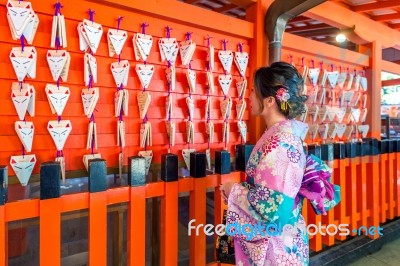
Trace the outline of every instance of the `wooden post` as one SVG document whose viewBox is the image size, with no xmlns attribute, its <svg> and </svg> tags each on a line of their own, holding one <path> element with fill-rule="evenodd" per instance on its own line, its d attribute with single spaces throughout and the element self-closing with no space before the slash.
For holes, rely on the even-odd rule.
<svg viewBox="0 0 400 266">
<path fill-rule="evenodd" d="M 249 65 L 251 72 L 254 72 L 259 67 L 268 65 L 268 41 L 266 36 L 264 32 L 264 18 L 269 6 L 272 4 L 273 0 L 258 0 L 257 3 L 248 8 L 246 12 L 246 19 L 254 23 L 254 37 L 249 42 L 250 49 L 251 53 Z M 265 129 L 265 121 L 259 117 L 254 116 L 250 116 L 250 119 L 248 127 L 248 132 L 252 132 L 249 135 L 249 142 L 254 143 L 260 138 L 262 134 Z M 251 76 L 248 81 L 248 88 L 252 88 L 253 81 Z"/>
<path fill-rule="evenodd" d="M 103 266 L 107 265 L 107 194 L 106 189 L 107 191 L 106 162 L 102 159 L 96 159 L 92 160 L 89 160 L 89 196 L 89 266 Z"/>
<path fill-rule="evenodd" d="M 375 138 L 380 139 L 381 129 L 381 86 L 382 56 L 382 46 L 378 39 L 370 44 L 366 46 L 360 46 L 360 52 L 364 53 L 370 57 L 370 66 L 366 69 L 365 73 L 368 80 L 368 84 L 367 97 L 368 97 L 367 104 L 368 113 L 367 115 L 366 124 L 370 125 L 369 136 Z"/>
<path fill-rule="evenodd" d="M 61 225 L 60 192 L 60 188 L 61 170 L 59 162 L 47 162 L 41 164 L 40 171 L 40 215 L 39 219 L 40 221 L 39 225 L 40 229 L 40 265 L 49 266 L 53 266 L 60 265 L 60 259 L 61 253 L 60 249 L 61 239 Z"/>
<path fill-rule="evenodd" d="M 128 205 L 127 234 L 127 265 L 145 265 L 146 228 L 146 188 L 144 185 L 146 182 L 145 158 L 140 156 L 133 156 L 128 158 L 128 184 L 130 187 L 130 201 Z"/>
</svg>

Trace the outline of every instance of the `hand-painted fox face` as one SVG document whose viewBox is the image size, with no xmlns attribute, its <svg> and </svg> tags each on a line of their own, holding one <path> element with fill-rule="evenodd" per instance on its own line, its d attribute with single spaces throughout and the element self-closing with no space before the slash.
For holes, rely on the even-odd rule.
<svg viewBox="0 0 400 266">
<path fill-rule="evenodd" d="M 49 129 L 51 134 L 55 140 L 59 143 L 61 143 L 63 141 L 62 139 L 68 136 L 69 126 L 69 124 L 67 124 L 65 128 L 53 128 L 53 126 L 51 125 L 49 125 Z"/>
<path fill-rule="evenodd" d="M 230 75 L 220 75 L 218 80 L 219 80 L 220 85 L 223 91 L 224 95 L 228 95 L 230 86 L 232 82 L 232 76 Z"/>
<path fill-rule="evenodd" d="M 87 35 L 90 43 L 89 44 L 91 48 L 97 47 L 100 40 L 101 36 L 103 32 L 102 26 L 96 23 L 92 23 L 85 21 L 83 23 L 83 32 L 86 32 Z"/>
<path fill-rule="evenodd" d="M 24 58 L 12 59 L 12 62 L 15 63 L 15 67 L 17 74 L 22 74 L 26 73 L 29 68 L 33 58 L 31 54 L 31 56 L 27 58 Z M 16 56 L 13 54 L 11 54 L 11 57 L 13 58 Z"/>
<path fill-rule="evenodd" d="M 115 44 L 122 45 L 123 43 L 126 39 L 126 35 L 125 32 L 122 36 L 120 35 L 114 35 L 111 33 L 109 34 L 111 41 L 112 39 L 114 46 Z"/>
<path fill-rule="evenodd" d="M 235 56 L 236 65 L 238 66 L 239 71 L 243 77 L 245 74 L 248 63 L 248 55 L 246 52 L 245 54 L 241 53 L 240 56 L 238 52 Z"/>
<path fill-rule="evenodd" d="M 10 58 L 14 69 L 16 74 L 19 81 L 23 81 L 27 74 L 30 74 L 31 70 L 34 66 L 32 65 L 36 56 L 35 49 L 27 49 L 26 47 L 24 51 L 18 51 L 17 48 L 13 48 L 13 49 L 10 54 Z"/>
<path fill-rule="evenodd" d="M 29 161 L 17 162 L 16 160 L 12 160 L 11 163 L 11 164 L 15 170 L 14 170 L 16 174 L 22 174 L 23 172 L 27 172 L 32 171 L 35 163 L 36 162 L 34 158 L 33 158 Z"/>
<path fill-rule="evenodd" d="M 114 79 L 118 88 L 122 84 L 127 85 L 129 66 L 129 62 L 126 60 L 122 60 L 124 61 L 112 63 L 111 65 L 111 69 Z"/>
<path fill-rule="evenodd" d="M 18 1 L 8 1 L 7 5 L 8 13 L 11 19 L 11 21 L 15 29 L 18 31 L 22 30 L 22 28 L 27 19 L 32 15 L 33 9 L 32 11 L 30 2 Z"/>
<path fill-rule="evenodd" d="M 139 34 L 137 40 L 140 46 L 143 50 L 144 53 L 148 56 L 150 52 L 153 41 L 152 37 L 150 35 L 149 38 L 144 38 L 140 35 Z"/>
<path fill-rule="evenodd" d="M 231 67 L 232 65 L 233 59 L 233 55 L 231 51 L 219 51 L 218 55 L 222 65 L 225 71 L 230 72 Z"/>
<path fill-rule="evenodd" d="M 28 182 L 36 162 L 36 158 L 35 155 L 26 155 L 22 156 L 12 156 L 10 160 L 10 164 L 22 185 L 25 186 Z"/>
<path fill-rule="evenodd" d="M 19 121 L 15 122 L 15 129 L 18 135 L 26 150 L 29 152 L 31 151 L 33 139 L 34 131 L 34 126 L 32 122 L 26 122 Z"/>
<path fill-rule="evenodd" d="M 71 121 L 67 120 L 62 120 L 60 121 L 49 121 L 48 124 L 48 130 L 50 133 L 57 148 L 57 150 L 62 150 L 67 139 L 72 129 Z"/>
<path fill-rule="evenodd" d="M 48 84 L 45 89 L 50 105 L 51 104 L 55 111 L 58 115 L 62 115 L 62 113 L 66 105 L 70 95 L 70 91 L 68 87 L 51 85 L 52 84 Z"/>
<path fill-rule="evenodd" d="M 177 44 L 163 44 L 163 50 L 167 57 L 169 56 L 173 56 L 176 52 L 177 47 L 178 48 Z"/>
<path fill-rule="evenodd" d="M 61 52 L 61 53 L 57 51 L 49 51 L 47 54 L 47 60 L 51 71 L 53 76 L 53 78 L 58 79 L 64 67 L 67 60 L 67 55 L 65 51 Z"/>
<path fill-rule="evenodd" d="M 111 43 L 111 44 L 115 51 L 115 53 L 119 55 L 121 52 L 126 40 L 127 40 L 127 32 L 122 30 L 110 29 L 109 28 L 108 34 L 109 40 Z"/>
<path fill-rule="evenodd" d="M 85 114 L 89 111 L 91 103 L 95 96 L 95 92 L 93 89 L 92 91 L 87 93 L 83 91 L 82 91 L 81 95 L 83 103 Z"/>
<path fill-rule="evenodd" d="M 86 88 L 82 90 L 81 96 L 83 105 L 84 113 L 86 116 L 91 117 L 92 114 L 99 98 L 99 89 L 97 88 Z"/>
<path fill-rule="evenodd" d="M 138 74 L 141 81 L 143 87 L 147 88 L 151 80 L 152 76 L 154 72 L 154 67 L 152 66 L 146 65 L 148 66 L 142 65 L 137 65 L 137 66 L 136 70 Z"/>
<path fill-rule="evenodd" d="M 29 103 L 31 96 L 29 88 L 24 87 L 26 88 L 17 89 L 13 89 L 11 95 L 12 100 L 17 112 L 20 119 L 21 120 L 23 120 L 25 116 Z"/>
<path fill-rule="evenodd" d="M 66 92 L 66 94 L 62 94 L 56 93 L 58 94 L 52 94 L 51 90 L 49 93 L 50 94 L 49 96 L 52 100 L 53 106 L 55 107 L 62 108 L 65 104 L 66 101 L 69 96 L 69 92 Z"/>
<path fill-rule="evenodd" d="M 49 52 L 47 55 L 49 63 L 50 63 L 50 67 L 55 69 L 61 71 L 65 63 L 66 58 L 66 54 L 64 51 L 62 54 L 58 55 L 53 54 Z"/>
</svg>

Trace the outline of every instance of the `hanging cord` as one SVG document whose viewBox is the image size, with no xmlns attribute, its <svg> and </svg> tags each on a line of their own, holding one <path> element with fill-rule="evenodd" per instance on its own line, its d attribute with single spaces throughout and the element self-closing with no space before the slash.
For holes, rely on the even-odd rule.
<svg viewBox="0 0 400 266">
<path fill-rule="evenodd" d="M 119 16 L 117 20 L 117 33 L 120 29 L 120 27 L 121 21 L 122 21 L 124 17 L 123 16 Z M 119 62 L 121 61 L 121 57 L 119 53 L 118 55 L 118 62 Z"/>
<path fill-rule="evenodd" d="M 91 9 L 89 9 L 88 12 L 89 16 L 89 20 L 92 22 L 94 22 L 94 17 L 95 11 Z"/>
<path fill-rule="evenodd" d="M 172 28 L 168 26 L 165 27 L 166 31 L 166 38 L 170 39 L 168 38 L 170 38 L 170 34 L 173 29 L 174 28 Z"/>
<path fill-rule="evenodd" d="M 193 32 L 187 32 L 185 35 L 186 40 L 185 38 L 186 42 L 187 41 L 191 40 L 191 34 L 192 36 Z"/>
<path fill-rule="evenodd" d="M 20 40 L 21 46 L 21 51 L 24 52 L 25 42 L 25 37 L 22 33 Z"/>
<path fill-rule="evenodd" d="M 120 26 L 122 21 L 124 17 L 123 16 L 119 16 L 117 20 L 117 31 L 121 30 L 120 29 Z M 123 109 L 121 105 L 119 116 L 118 119 L 118 121 L 123 122 L 123 117 L 122 112 L 123 114 Z M 120 152 L 122 152 L 123 151 L 122 146 L 122 138 L 120 134 L 118 137 L 120 141 Z M 119 87 L 117 87 L 117 92 L 123 90 L 124 90 L 124 88 L 122 82 L 121 83 Z M 119 53 L 118 58 L 118 62 L 121 62 L 121 57 Z"/>
<path fill-rule="evenodd" d="M 207 123 L 210 123 L 210 110 L 211 106 L 210 105 L 208 109 L 207 110 L 207 115 L 206 113 L 207 118 L 206 116 Z M 210 87 L 208 87 L 207 92 L 207 102 L 210 97 Z M 208 143 L 208 149 L 210 149 L 210 140 L 211 136 L 209 134 Z M 211 131 L 210 134 L 212 133 Z"/>
<path fill-rule="evenodd" d="M 212 37 L 207 34 L 207 37 L 205 38 L 207 41 L 207 47 L 210 47 L 211 45 L 210 39 L 212 38 L 214 37 Z"/>
<path fill-rule="evenodd" d="M 61 15 L 61 8 L 63 7 L 60 2 L 57 2 L 55 5 L 54 3 L 55 11 L 54 15 L 57 16 L 57 15 Z"/>
<path fill-rule="evenodd" d="M 171 121 L 171 108 L 173 107 L 170 107 L 168 111 L 167 116 L 168 125 L 170 125 Z M 167 83 L 168 92 L 168 96 L 167 97 L 169 98 L 171 94 L 171 83 L 169 80 Z M 171 135 L 169 135 L 167 139 L 168 139 L 168 153 L 170 153 L 171 147 Z M 168 59 L 167 64 L 168 62 L 168 67 L 169 69 L 172 65 L 170 61 Z M 172 133 L 171 131 L 170 134 Z"/>
<path fill-rule="evenodd" d="M 224 52 L 225 50 L 226 52 L 227 46 L 228 41 L 225 39 L 222 40 Z M 224 74 L 226 75 L 229 73 L 225 70 L 224 69 Z M 224 99 L 226 99 L 226 94 L 225 97 Z"/>
</svg>

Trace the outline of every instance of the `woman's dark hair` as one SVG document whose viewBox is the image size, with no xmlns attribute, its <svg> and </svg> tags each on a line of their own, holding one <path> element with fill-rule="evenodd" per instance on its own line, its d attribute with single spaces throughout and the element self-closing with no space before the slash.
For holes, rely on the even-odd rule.
<svg viewBox="0 0 400 266">
<path fill-rule="evenodd" d="M 280 112 L 290 119 L 295 118 L 305 112 L 305 101 L 307 100 L 307 96 L 302 94 L 304 86 L 304 80 L 293 65 L 285 62 L 276 62 L 267 67 L 261 67 L 255 72 L 254 77 L 255 92 L 261 103 L 263 99 L 271 96 L 275 98 Z M 286 89 L 290 96 L 288 101 L 289 107 L 287 110 L 282 110 L 280 102 L 276 95 L 278 90 L 282 87 Z"/>
</svg>

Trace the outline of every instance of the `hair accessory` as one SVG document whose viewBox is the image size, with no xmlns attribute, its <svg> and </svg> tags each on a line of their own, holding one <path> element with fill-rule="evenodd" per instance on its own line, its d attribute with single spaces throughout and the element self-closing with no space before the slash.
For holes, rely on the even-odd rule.
<svg viewBox="0 0 400 266">
<path fill-rule="evenodd" d="M 290 95 L 284 87 L 282 87 L 278 89 L 276 96 L 276 98 L 280 101 L 281 105 L 281 110 L 285 111 L 287 110 L 289 106 L 288 101 L 290 99 Z"/>
</svg>

